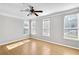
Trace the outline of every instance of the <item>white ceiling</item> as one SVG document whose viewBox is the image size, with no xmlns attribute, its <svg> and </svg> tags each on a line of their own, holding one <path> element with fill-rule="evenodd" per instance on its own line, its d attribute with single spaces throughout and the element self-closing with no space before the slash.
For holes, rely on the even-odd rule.
<svg viewBox="0 0 79 59">
<path fill-rule="evenodd" d="M 30 16 L 26 16 L 26 13 L 24 12 L 20 12 L 20 10 L 27 8 L 28 4 L 29 5 L 35 6 L 33 7 L 38 10 L 43 10 L 43 13 L 38 14 L 41 16 L 42 16 L 53 13 L 61 11 L 66 10 L 77 7 L 79 6 L 79 3 L 31 3 L 27 4 L 26 2 L 26 4 L 20 3 L 0 3 L 0 14 L 4 15 L 11 16 L 23 19 L 30 19 L 37 16 L 32 15 Z"/>
</svg>

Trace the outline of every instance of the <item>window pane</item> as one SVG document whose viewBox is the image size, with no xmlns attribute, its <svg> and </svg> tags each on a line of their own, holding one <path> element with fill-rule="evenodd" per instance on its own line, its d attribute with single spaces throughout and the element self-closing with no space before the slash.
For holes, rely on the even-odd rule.
<svg viewBox="0 0 79 59">
<path fill-rule="evenodd" d="M 36 21 L 32 20 L 34 21 L 31 21 L 31 32 L 32 36 L 34 34 L 36 34 Z"/>
<path fill-rule="evenodd" d="M 50 36 L 50 19 L 43 19 L 43 36 Z"/>
<path fill-rule="evenodd" d="M 68 15 L 64 17 L 64 38 L 67 39 L 78 39 L 78 28 L 77 24 L 78 26 L 77 21 L 77 15 Z"/>
<path fill-rule="evenodd" d="M 24 21 L 24 34 L 29 34 L 29 21 Z"/>
</svg>

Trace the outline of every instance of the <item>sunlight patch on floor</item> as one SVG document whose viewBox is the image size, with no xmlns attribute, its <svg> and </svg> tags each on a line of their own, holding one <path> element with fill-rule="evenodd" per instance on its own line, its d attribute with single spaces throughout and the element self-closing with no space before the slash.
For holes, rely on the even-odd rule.
<svg viewBox="0 0 79 59">
<path fill-rule="evenodd" d="M 9 50 L 13 49 L 24 44 L 28 42 L 30 42 L 30 40 L 25 40 L 20 42 L 19 42 L 9 45 L 6 46 L 8 49 Z"/>
<path fill-rule="evenodd" d="M 36 50 L 37 46 L 36 42 L 32 42 L 31 47 L 32 45 L 31 50 L 32 55 L 33 54 L 37 54 L 36 53 L 37 48 Z"/>
<path fill-rule="evenodd" d="M 43 48 L 42 54 L 45 55 L 49 55 L 50 53 L 50 48 L 48 46 L 44 45 Z"/>
</svg>

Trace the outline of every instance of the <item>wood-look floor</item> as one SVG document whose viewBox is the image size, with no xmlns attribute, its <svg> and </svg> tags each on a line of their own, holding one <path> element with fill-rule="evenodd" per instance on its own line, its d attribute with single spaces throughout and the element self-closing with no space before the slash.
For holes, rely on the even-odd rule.
<svg viewBox="0 0 79 59">
<path fill-rule="evenodd" d="M 53 44 L 46 42 L 34 39 L 30 39 L 32 38 L 21 41 L 12 43 L 6 45 L 0 46 L 0 55 L 79 55 L 79 50 L 66 47 L 58 45 Z"/>
</svg>

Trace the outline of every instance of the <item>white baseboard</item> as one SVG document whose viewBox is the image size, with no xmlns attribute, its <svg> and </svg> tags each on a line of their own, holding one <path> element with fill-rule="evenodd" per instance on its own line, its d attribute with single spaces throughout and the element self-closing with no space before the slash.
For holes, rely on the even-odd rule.
<svg viewBox="0 0 79 59">
<path fill-rule="evenodd" d="M 47 42 L 51 43 L 62 46 L 75 49 L 79 50 L 79 48 L 74 47 L 63 44 L 58 43 L 49 41 L 47 40 L 42 39 L 38 38 L 33 38 L 35 39 Z"/>
</svg>

